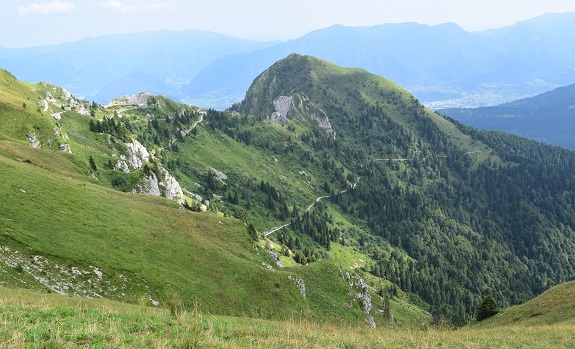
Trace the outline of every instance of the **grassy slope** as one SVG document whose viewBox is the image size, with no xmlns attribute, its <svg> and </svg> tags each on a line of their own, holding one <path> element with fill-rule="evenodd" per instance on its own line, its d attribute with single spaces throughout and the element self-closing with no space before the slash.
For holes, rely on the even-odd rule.
<svg viewBox="0 0 575 349">
<path fill-rule="evenodd" d="M 31 258 L 37 254 L 49 257 L 52 262 L 88 271 L 93 265 L 103 272 L 105 280 L 121 286 L 117 292 L 95 284 L 94 290 L 107 297 L 135 302 L 144 295 L 166 304 L 171 293 L 177 293 L 186 307 L 192 307 L 196 301 L 204 312 L 260 317 L 283 318 L 296 314 L 327 316 L 331 319 L 358 322 L 364 317 L 358 312 L 343 306 L 349 302 L 346 283 L 340 278 L 336 266 L 329 262 L 303 267 L 269 270 L 262 263 L 271 263 L 263 250 L 255 249 L 242 222 L 213 213 L 195 213 L 178 210 L 171 201 L 155 197 L 122 193 L 90 183 L 50 172 L 27 162 L 20 162 L 0 157 L 0 191 L 4 199 L 0 202 L 0 244 Z M 19 280 L 28 280 L 27 287 L 44 288 L 32 280 L 19 277 L 29 269 L 5 264 L 0 271 L 2 283 L 23 286 Z M 309 297 L 305 302 L 287 275 L 297 275 L 306 281 Z M 120 281 L 118 274 L 122 274 L 128 281 Z M 76 293 L 83 294 L 79 288 Z"/>
<path fill-rule="evenodd" d="M 167 311 L 101 300 L 82 299 L 36 293 L 28 290 L 0 288 L 0 310 L 3 315 L 3 325 L 0 329 L 0 343 L 6 347 L 91 347 L 112 346 L 116 348 L 152 347 L 211 348 L 245 348 L 249 347 L 272 348 L 440 348 L 557 348 L 573 346 L 573 324 L 530 327 L 507 327 L 504 332 L 499 328 L 467 328 L 459 330 L 439 329 L 391 329 L 383 327 L 376 330 L 353 326 L 335 326 L 329 323 L 313 321 L 297 316 L 285 321 L 276 321 L 204 315 L 198 309 L 173 316 Z"/>
<path fill-rule="evenodd" d="M 522 326 L 553 325 L 571 325 L 575 324 L 575 281 L 572 281 L 553 287 L 537 297 L 525 303 L 505 309 L 498 314 L 477 324 L 478 327 Z"/>
<path fill-rule="evenodd" d="M 139 278 L 145 278 L 154 298 L 160 298 L 162 293 L 171 285 L 187 299 L 202 293 L 202 303 L 219 311 L 227 307 L 230 312 L 241 312 L 242 307 L 249 305 L 249 298 L 243 294 L 254 280 L 238 281 L 240 270 L 250 270 L 253 278 L 273 281 L 274 277 L 263 276 L 266 272 L 256 264 L 259 258 L 250 251 L 252 245 L 241 222 L 211 214 L 197 214 L 176 210 L 172 202 L 163 199 L 141 195 L 124 194 L 92 184 L 47 172 L 30 164 L 17 162 L 1 158 L 2 222 L 2 243 L 29 255 L 38 254 L 46 255 L 64 264 L 85 268 L 94 263 L 105 275 L 125 274 L 133 283 Z M 223 289 L 231 293 L 226 297 L 239 301 L 225 306 L 217 296 Z M 132 300 L 138 299 L 139 294 L 125 296 Z M 264 290 L 271 291 L 267 286 L 261 285 Z M 214 292 L 198 292 L 207 289 Z"/>
</svg>

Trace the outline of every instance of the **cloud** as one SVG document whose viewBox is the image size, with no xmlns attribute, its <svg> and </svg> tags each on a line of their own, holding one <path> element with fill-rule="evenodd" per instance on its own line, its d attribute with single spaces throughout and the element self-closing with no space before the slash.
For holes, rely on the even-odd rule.
<svg viewBox="0 0 575 349">
<path fill-rule="evenodd" d="M 109 0 L 100 4 L 102 8 L 111 10 L 122 13 L 145 12 L 151 12 L 165 8 L 169 6 L 162 3 L 157 4 L 137 5 L 128 5 L 118 0 Z"/>
<path fill-rule="evenodd" d="M 73 2 L 67 1 L 62 1 L 56 0 L 51 2 L 35 3 L 28 6 L 20 6 L 17 10 L 17 14 L 20 16 L 25 16 L 29 15 L 38 14 L 44 15 L 58 13 L 63 13 L 71 11 L 75 6 Z"/>
</svg>

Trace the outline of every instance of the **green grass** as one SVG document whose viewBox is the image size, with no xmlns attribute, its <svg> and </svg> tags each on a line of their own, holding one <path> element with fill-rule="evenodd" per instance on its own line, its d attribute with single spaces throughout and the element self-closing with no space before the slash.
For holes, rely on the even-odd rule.
<svg viewBox="0 0 575 349">
<path fill-rule="evenodd" d="M 26 290 L 0 288 L 0 345 L 6 348 L 37 347 L 50 348 L 219 348 L 472 348 L 575 348 L 575 326 L 571 324 L 547 326 L 521 327 L 517 326 L 481 329 L 469 328 L 454 330 L 443 328 L 423 328 L 391 329 L 384 327 L 374 330 L 361 326 L 346 326 L 314 321 L 297 315 L 283 321 L 278 321 L 207 315 L 195 309 L 173 315 L 167 310 L 100 300 L 83 299 L 37 293 Z"/>
<path fill-rule="evenodd" d="M 498 314 L 479 323 L 475 326 L 483 327 L 516 326 L 560 325 L 571 325 L 575 324 L 575 281 L 571 281 L 553 287 L 537 297 L 523 304 L 517 305 L 503 310 Z"/>
<path fill-rule="evenodd" d="M 5 250 L 0 259 L 0 284 L 66 293 L 81 296 L 102 297 L 135 303 L 143 299 L 148 304 L 155 301 L 166 307 L 176 298 L 181 307 L 188 309 L 196 308 L 207 314 L 246 316 L 261 318 L 284 319 L 295 316 L 311 319 L 327 318 L 332 323 L 361 324 L 365 316 L 352 302 L 348 287 L 334 262 L 324 261 L 305 266 L 292 266 L 268 271 L 267 264 L 275 265 L 269 256 L 249 238 L 245 224 L 236 219 L 213 213 L 196 213 L 177 209 L 176 203 L 163 198 L 139 194 L 122 193 L 82 179 L 73 167 L 57 171 L 58 163 L 69 164 L 73 155 L 21 146 L 17 143 L 5 142 L 3 149 L 13 152 L 13 159 L 0 155 L 0 244 Z M 303 298 L 289 276 L 305 280 L 308 298 Z"/>
<path fill-rule="evenodd" d="M 285 319 L 294 315 L 310 319 L 327 318 L 334 323 L 363 324 L 364 315 L 352 301 L 349 287 L 334 263 L 325 261 L 307 266 L 299 266 L 290 258 L 282 258 L 287 268 L 268 270 L 267 265 L 275 265 L 267 253 L 249 238 L 245 223 L 217 213 L 195 213 L 178 209 L 178 204 L 162 198 L 123 193 L 111 189 L 110 176 L 121 172 L 106 170 L 104 166 L 122 146 L 111 144 L 107 135 L 89 131 L 90 117 L 66 110 L 58 122 L 48 114 L 62 110 L 50 104 L 46 112 L 34 108 L 47 90 L 61 103 L 67 105 L 61 90 L 51 85 L 29 85 L 5 74 L 0 79 L 0 91 L 6 95 L 1 115 L 3 124 L 0 150 L 0 246 L 5 251 L 0 257 L 0 285 L 29 288 L 78 296 L 103 297 L 132 303 L 143 302 L 169 306 L 176 298 L 179 307 L 198 310 L 208 314 L 247 316 L 258 318 Z M 262 180 L 271 182 L 291 205 L 296 204 L 302 210 L 325 192 L 320 188 L 325 180 L 320 169 L 300 163 L 299 156 L 281 151 L 290 138 L 300 143 L 298 134 L 305 129 L 298 126 L 295 132 L 271 123 L 259 123 L 247 126 L 254 135 L 254 142 L 271 144 L 277 150 L 272 152 L 240 143 L 218 131 L 209 131 L 200 124 L 195 136 L 190 135 L 184 143 L 178 142 L 180 152 L 175 153 L 192 171 L 187 173 L 175 172 L 184 188 L 193 191 L 211 166 L 229 175 L 226 186 L 235 190 L 263 196 L 260 192 L 238 187 L 251 180 L 257 185 Z M 267 208 L 261 206 L 264 199 L 258 198 L 249 212 L 251 222 L 261 231 L 283 222 L 267 214 Z M 64 132 L 73 154 L 46 149 L 45 142 L 52 137 L 55 126 Z M 96 117 L 102 117 L 115 111 L 136 123 L 146 123 L 142 111 L 116 107 L 109 109 L 96 109 Z M 25 134 L 29 128 L 37 130 L 43 144 L 41 149 L 31 149 Z M 162 98 L 162 114 L 177 112 L 181 106 Z M 308 298 L 304 299 L 290 277 L 302 279 L 307 287 Z M 93 171 L 87 163 L 90 156 L 94 157 L 98 170 Z M 137 176 L 139 172 L 135 171 L 128 176 Z"/>
<path fill-rule="evenodd" d="M 488 161 L 496 165 L 504 164 L 503 160 L 484 144 L 478 141 L 474 140 L 469 136 L 463 133 L 453 124 L 439 115 L 428 110 L 427 114 L 435 123 L 441 131 L 447 135 L 457 147 L 465 151 L 472 160 L 475 167 L 480 164 L 484 163 Z"/>
<path fill-rule="evenodd" d="M 365 254 L 359 251 L 359 249 L 355 247 L 342 246 L 341 244 L 332 242 L 330 246 L 330 255 L 334 262 L 344 270 L 349 271 L 360 268 L 365 270 L 368 265 L 372 262 L 371 258 Z"/>
<path fill-rule="evenodd" d="M 287 307 L 279 307 L 284 301 L 295 311 L 305 308 L 296 289 L 291 285 L 286 273 L 269 271 L 260 263 L 267 258 L 264 253 L 254 249 L 244 224 L 237 220 L 210 213 L 195 213 L 178 210 L 174 203 L 165 199 L 143 195 L 126 194 L 62 175 L 55 175 L 31 164 L 0 158 L 0 245 L 7 246 L 31 263 L 33 255 L 45 256 L 54 264 L 44 272 L 53 272 L 62 265 L 90 271 L 93 265 L 103 272 L 104 278 L 88 292 L 101 293 L 107 297 L 135 302 L 144 294 L 155 300 L 165 302 L 166 294 L 173 291 L 179 293 L 188 308 L 198 301 L 204 311 L 236 315 L 250 313 L 255 316 L 284 316 L 292 311 Z M 16 271 L 5 264 L 0 279 L 8 285 L 17 278 Z M 119 274 L 123 275 L 127 281 L 120 280 Z M 108 282 L 118 288 L 107 287 Z M 44 288 L 37 282 L 34 287 Z M 75 290 L 80 294 L 85 291 Z"/>
</svg>

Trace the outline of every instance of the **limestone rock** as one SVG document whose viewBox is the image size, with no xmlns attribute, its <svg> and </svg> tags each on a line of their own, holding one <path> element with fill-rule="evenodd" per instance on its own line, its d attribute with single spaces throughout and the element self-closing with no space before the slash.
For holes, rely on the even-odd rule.
<svg viewBox="0 0 575 349">
<path fill-rule="evenodd" d="M 135 105 L 141 108 L 147 108 L 148 106 L 149 97 L 154 96 L 149 93 L 140 93 L 133 95 L 120 97 L 113 100 L 106 106 L 108 107 L 120 105 Z"/>
<path fill-rule="evenodd" d="M 277 96 L 273 102 L 274 107 L 276 111 L 271 114 L 268 118 L 268 120 L 277 124 L 283 125 L 287 124 L 290 117 L 291 112 L 293 105 L 293 96 Z"/>
<path fill-rule="evenodd" d="M 40 148 L 41 144 L 39 140 L 37 138 L 35 132 L 32 131 L 27 134 L 27 136 L 29 141 L 32 148 Z"/>
<path fill-rule="evenodd" d="M 141 183 L 135 188 L 133 190 L 134 193 L 142 193 L 157 196 L 161 196 L 161 193 L 158 180 L 155 174 L 151 172 L 151 174 L 143 178 Z"/>
<path fill-rule="evenodd" d="M 326 113 L 322 109 L 318 107 L 304 94 L 299 94 L 299 101 L 298 106 L 299 112 L 305 115 L 317 123 L 319 127 L 325 131 L 328 135 L 335 139 L 336 137 L 336 133 L 333 129 Z"/>
<path fill-rule="evenodd" d="M 69 144 L 62 144 L 59 146 L 59 150 L 65 152 L 72 154 L 72 152 L 71 148 Z"/>
<path fill-rule="evenodd" d="M 144 146 L 136 140 L 132 140 L 132 143 L 126 143 L 127 151 L 127 161 L 129 165 L 132 169 L 139 169 L 143 166 L 143 161 L 149 162 L 150 158 L 150 154 Z"/>
<path fill-rule="evenodd" d="M 126 173 L 130 173 L 130 171 L 128 165 L 124 159 L 120 159 L 116 164 L 116 168 Z"/>
<path fill-rule="evenodd" d="M 159 183 L 159 186 L 163 188 L 165 193 L 165 197 L 169 199 L 173 200 L 181 204 L 185 203 L 184 195 L 181 187 L 175 178 L 168 172 L 164 169 L 162 169 L 163 181 Z"/>
<path fill-rule="evenodd" d="M 292 275 L 288 275 L 288 279 L 293 282 L 293 284 L 297 286 L 300 292 L 301 296 L 305 299 L 306 299 L 306 287 L 303 279 L 301 279 L 296 276 Z"/>
</svg>

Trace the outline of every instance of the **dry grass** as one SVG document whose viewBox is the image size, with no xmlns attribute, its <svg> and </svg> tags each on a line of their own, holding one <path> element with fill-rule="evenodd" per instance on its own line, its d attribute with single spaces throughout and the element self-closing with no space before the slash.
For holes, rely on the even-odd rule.
<svg viewBox="0 0 575 349">
<path fill-rule="evenodd" d="M 468 328 L 457 330 L 437 328 L 427 329 L 396 329 L 382 328 L 374 330 L 365 327 L 349 327 L 294 318 L 287 321 L 274 321 L 206 315 L 196 311 L 173 314 L 169 311 L 100 300 L 90 300 L 54 295 L 41 295 L 29 291 L 4 289 L 0 298 L 0 347 L 5 348 L 235 348 L 575 348 L 575 325 L 547 325 L 530 327 Z"/>
</svg>

